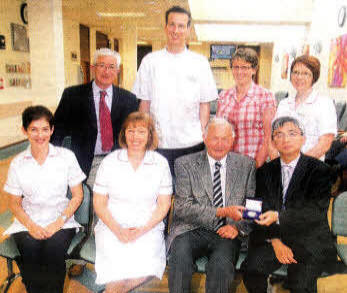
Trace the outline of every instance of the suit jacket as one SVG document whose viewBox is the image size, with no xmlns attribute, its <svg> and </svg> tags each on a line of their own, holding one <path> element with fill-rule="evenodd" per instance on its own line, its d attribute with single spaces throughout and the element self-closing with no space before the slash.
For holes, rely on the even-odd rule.
<svg viewBox="0 0 347 293">
<path fill-rule="evenodd" d="M 71 87 L 65 89 L 57 109 L 54 115 L 54 132 L 50 141 L 56 145 L 61 145 L 65 136 L 71 136 L 71 149 L 75 154 L 82 170 L 88 176 L 94 156 L 94 152 L 97 135 L 97 119 L 94 100 L 93 96 L 92 83 L 85 84 Z M 135 95 L 126 90 L 113 85 L 113 94 L 111 112 L 111 117 L 113 129 L 113 136 L 115 140 L 114 149 L 118 147 L 118 137 L 122 124 L 127 116 L 138 108 L 138 103 Z"/>
<path fill-rule="evenodd" d="M 255 225 L 254 229 L 250 235 L 250 247 L 255 246 L 262 245 L 266 239 L 278 238 L 293 250 L 296 261 L 321 260 L 333 260 L 336 256 L 331 233 L 328 225 L 327 216 L 327 211 L 329 206 L 331 183 L 331 170 L 329 166 L 317 159 L 301 154 L 288 187 L 286 197 L 285 209 L 282 209 L 282 189 L 281 166 L 280 159 L 278 158 L 264 165 L 257 170 L 256 183 L 256 197 L 263 199 L 262 211 L 265 212 L 269 210 L 279 211 L 279 224 L 275 223 L 268 227 Z"/>
<path fill-rule="evenodd" d="M 168 250 L 174 238 L 181 234 L 201 227 L 210 230 L 214 230 L 220 218 L 216 217 L 216 208 L 213 204 L 213 185 L 211 173 L 206 150 L 178 158 L 175 162 L 176 186 L 173 220 L 170 229 L 170 233 L 167 240 L 167 248 Z M 255 163 L 253 159 L 243 155 L 230 152 L 227 156 L 226 162 L 225 201 L 226 206 L 235 205 L 244 205 L 246 197 L 254 197 L 255 187 Z M 227 219 L 227 224 L 234 224 L 245 233 L 249 233 L 249 222 L 245 221 L 235 222 L 231 219 Z"/>
</svg>

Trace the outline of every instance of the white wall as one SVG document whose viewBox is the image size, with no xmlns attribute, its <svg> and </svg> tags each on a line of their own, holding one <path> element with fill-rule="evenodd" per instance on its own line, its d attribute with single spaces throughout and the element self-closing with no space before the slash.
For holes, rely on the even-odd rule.
<svg viewBox="0 0 347 293">
<path fill-rule="evenodd" d="M 307 29 L 306 39 L 302 40 L 288 40 L 285 42 L 276 42 L 274 45 L 274 50 L 272 62 L 272 68 L 271 89 L 273 92 L 280 91 L 289 91 L 291 94 L 295 92 L 288 80 L 281 79 L 281 64 L 283 55 L 285 51 L 291 52 L 294 48 L 297 52 L 296 56 L 300 56 L 302 48 L 305 43 L 310 45 L 310 54 L 317 57 L 321 63 L 321 73 L 320 78 L 314 86 L 321 93 L 337 99 L 347 99 L 347 90 L 344 88 L 329 88 L 327 79 L 328 77 L 328 69 L 331 39 L 347 33 L 347 20 L 344 26 L 340 28 L 337 21 L 339 9 L 343 5 L 347 5 L 347 0 L 314 0 L 313 4 L 312 23 Z M 314 48 L 317 43 L 321 44 L 322 49 L 320 53 L 316 52 Z M 279 56 L 279 62 L 275 60 L 276 56 Z"/>
<path fill-rule="evenodd" d="M 0 34 L 5 35 L 6 41 L 6 50 L 0 50 L 0 78 L 5 78 L 5 88 L 0 91 L 0 147 L 16 142 L 25 138 L 21 132 L 21 115 L 23 108 L 31 104 L 43 104 L 54 110 L 65 86 L 64 47 L 61 0 L 42 0 L 28 1 L 28 19 L 27 32 L 30 42 L 30 52 L 18 52 L 12 50 L 10 24 L 12 23 L 24 25 L 20 17 L 20 7 L 23 2 L 22 0 L 0 0 Z M 28 89 L 22 88 L 13 88 L 8 86 L 8 79 L 12 76 L 25 76 L 22 74 L 7 74 L 5 71 L 5 64 L 20 64 L 23 62 L 30 62 L 31 66 L 31 73 L 26 75 L 31 77 L 32 87 Z M 73 83 L 75 78 L 73 78 L 74 74 L 67 64 L 67 78 L 69 83 Z M 75 47 L 76 42 L 72 43 L 72 39 L 68 39 L 67 51 Z M 73 25 L 67 28 L 75 31 L 70 35 L 76 39 L 75 29 L 77 25 Z"/>
<path fill-rule="evenodd" d="M 80 45 L 79 22 L 74 21 L 64 18 L 63 21 L 64 48 L 64 57 L 65 79 L 65 87 L 74 85 L 79 84 L 82 82 L 79 77 L 80 71 Z M 73 60 L 70 53 L 77 53 L 77 59 Z"/>
<path fill-rule="evenodd" d="M 28 26 L 23 23 L 20 17 L 20 6 L 23 1 L 19 0 L 0 0 L 0 34 L 5 36 L 6 44 L 6 50 L 0 50 L 0 78 L 4 78 L 4 89 L 0 90 L 0 106 L 4 103 L 21 101 L 26 100 L 30 100 L 31 96 L 31 90 L 21 87 L 9 87 L 9 79 L 14 78 L 29 77 L 29 74 L 11 73 L 5 73 L 5 64 L 20 64 L 30 62 L 30 53 L 26 52 L 14 51 L 12 48 L 11 27 L 11 23 L 19 24 L 25 26 L 28 33 Z"/>
</svg>

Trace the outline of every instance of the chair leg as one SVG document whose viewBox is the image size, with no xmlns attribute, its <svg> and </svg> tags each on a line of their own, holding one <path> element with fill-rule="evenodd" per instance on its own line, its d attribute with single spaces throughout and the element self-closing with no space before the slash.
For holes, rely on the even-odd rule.
<svg viewBox="0 0 347 293">
<path fill-rule="evenodd" d="M 15 280 L 19 277 L 20 277 L 20 273 L 16 274 L 13 271 L 13 260 L 11 259 L 7 259 L 7 269 L 8 273 L 7 277 L 3 283 L 0 287 L 0 292 L 7 293 L 10 288 L 10 287 Z"/>
</svg>

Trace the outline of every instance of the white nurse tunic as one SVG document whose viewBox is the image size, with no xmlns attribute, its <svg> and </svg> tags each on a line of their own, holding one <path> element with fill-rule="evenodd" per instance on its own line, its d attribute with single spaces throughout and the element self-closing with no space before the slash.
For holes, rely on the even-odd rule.
<svg viewBox="0 0 347 293">
<path fill-rule="evenodd" d="M 156 207 L 158 195 L 172 195 L 171 175 L 167 161 L 163 156 L 153 151 L 147 151 L 141 164 L 135 171 L 128 159 L 127 150 L 123 149 L 114 151 L 103 159 L 97 174 L 93 190 L 98 193 L 109 196 L 108 207 L 114 219 L 124 228 L 144 226 L 149 220 Z M 151 275 L 161 278 L 165 269 L 166 264 L 165 245 L 163 231 L 165 226 L 162 222 L 133 242 L 123 244 L 100 219 L 95 228 L 96 255 L 95 269 L 97 274 L 96 284 L 102 284 L 130 278 L 137 278 Z"/>
</svg>

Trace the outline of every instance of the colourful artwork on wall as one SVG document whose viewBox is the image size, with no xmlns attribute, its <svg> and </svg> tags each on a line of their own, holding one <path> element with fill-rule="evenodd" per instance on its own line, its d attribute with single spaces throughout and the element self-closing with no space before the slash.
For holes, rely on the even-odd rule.
<svg viewBox="0 0 347 293">
<path fill-rule="evenodd" d="M 285 50 L 283 53 L 281 64 L 281 78 L 284 79 L 290 79 L 290 68 L 292 63 L 296 57 L 297 55 L 297 48 L 293 47 Z"/>
<path fill-rule="evenodd" d="M 340 36 L 335 39 L 331 40 L 330 51 L 329 63 L 328 82 L 328 87 L 342 88 L 346 86 L 347 78 L 347 34 Z"/>
</svg>

